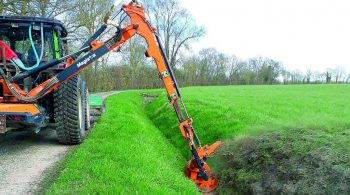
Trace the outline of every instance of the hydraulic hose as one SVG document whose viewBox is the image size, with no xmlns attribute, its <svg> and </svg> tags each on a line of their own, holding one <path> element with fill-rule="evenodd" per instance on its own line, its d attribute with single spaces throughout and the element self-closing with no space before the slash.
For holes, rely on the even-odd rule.
<svg viewBox="0 0 350 195">
<path fill-rule="evenodd" d="M 36 66 L 35 67 L 39 66 L 40 63 L 43 58 L 45 47 L 44 32 L 43 22 L 42 24 L 41 22 L 41 45 L 42 45 L 41 49 L 41 53 L 40 58 L 37 62 Z"/>
<path fill-rule="evenodd" d="M 45 44 L 44 39 L 44 34 L 43 23 L 41 23 L 41 48 L 40 59 L 39 57 L 33 40 L 32 33 L 32 25 L 30 25 L 29 30 L 29 35 L 30 43 L 35 55 L 37 63 L 33 66 L 28 68 L 25 68 L 25 70 L 30 70 L 36 67 L 38 67 L 43 57 Z"/>
<path fill-rule="evenodd" d="M 29 97 L 19 94 L 15 88 L 9 80 L 2 69 L 0 69 L 0 78 L 1 76 L 3 80 L 4 78 L 5 83 L 11 92 L 15 97 L 21 101 L 27 102 L 31 102 L 31 103 L 36 101 L 46 94 L 51 88 L 52 87 L 58 83 L 59 83 L 59 80 L 56 78 L 50 81 L 39 93 L 34 96 Z"/>
<path fill-rule="evenodd" d="M 29 38 L 31 46 L 35 56 L 37 62 L 39 61 L 39 57 L 34 43 L 32 35 L 32 25 L 30 25 L 29 28 Z"/>
<path fill-rule="evenodd" d="M 17 61 L 13 63 L 22 69 L 25 70 L 31 70 L 39 66 L 44 54 L 44 31 L 43 24 L 41 24 L 41 45 L 42 45 L 41 49 L 40 58 L 39 57 L 33 40 L 32 33 L 32 25 L 29 26 L 29 38 L 32 49 L 33 49 L 36 60 L 37 61 L 35 65 L 30 67 L 26 67 L 23 63 L 24 62 L 18 61 Z"/>
</svg>

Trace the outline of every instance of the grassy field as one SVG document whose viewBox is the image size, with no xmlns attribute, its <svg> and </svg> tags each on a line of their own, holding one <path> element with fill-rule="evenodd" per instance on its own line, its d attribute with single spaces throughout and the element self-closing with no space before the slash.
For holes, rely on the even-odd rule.
<svg viewBox="0 0 350 195">
<path fill-rule="evenodd" d="M 163 135 L 153 124 L 145 114 L 142 108 L 143 101 L 138 91 L 129 93 L 122 93 L 107 99 L 107 110 L 95 127 L 87 140 L 79 147 L 75 153 L 68 157 L 65 168 L 49 190 L 47 194 L 117 194 L 158 194 L 196 194 L 197 192 L 195 185 L 185 178 L 182 171 L 186 161 L 177 149 L 167 141 Z"/>
<path fill-rule="evenodd" d="M 330 172 L 340 173 L 333 176 L 350 185 L 350 171 L 349 166 L 350 144 L 350 85 L 291 85 L 289 86 L 252 86 L 190 87 L 182 89 L 184 98 L 198 134 L 204 144 L 210 144 L 217 140 L 224 140 L 224 148 L 218 152 L 218 157 L 209 161 L 221 181 L 220 192 L 231 193 L 246 193 L 266 191 L 276 193 L 310 192 L 314 186 L 308 177 L 319 177 L 322 181 L 316 185 L 325 187 L 338 180 L 332 178 L 309 174 L 316 171 L 315 166 L 329 166 L 335 169 L 322 169 L 324 176 Z M 196 192 L 195 187 L 182 176 L 182 168 L 191 155 L 180 133 L 173 108 L 169 105 L 164 90 L 144 90 L 146 91 L 127 92 L 107 99 L 107 112 L 99 122 L 86 142 L 78 148 L 77 152 L 68 158 L 68 164 L 50 190 L 50 194 L 81 194 L 90 193 L 109 194 L 117 192 L 125 193 L 158 194 L 180 193 L 191 194 Z M 161 94 L 151 103 L 145 105 L 140 93 Z M 299 173 L 283 173 L 284 169 L 290 169 Z M 345 192 L 350 189 L 341 185 Z M 262 180 L 272 181 L 261 184 Z M 291 179 L 285 176 L 292 175 Z M 275 174 L 272 170 L 278 170 Z"/>
<path fill-rule="evenodd" d="M 184 88 L 183 93 L 190 114 L 194 120 L 194 126 L 204 144 L 210 144 L 217 140 L 224 140 L 224 147 L 218 152 L 217 157 L 209 162 L 214 168 L 214 172 L 219 178 L 221 182 L 219 192 L 227 194 L 238 193 L 248 194 L 255 193 L 277 194 L 292 193 L 350 193 L 350 85 L 292 85 L 288 86 L 238 86 L 216 87 L 198 87 Z M 171 141 L 174 145 L 181 149 L 182 154 L 188 158 L 189 154 L 183 139 L 179 134 L 176 119 L 163 94 L 152 103 L 147 105 L 147 114 L 153 120 L 155 124 Z"/>
<path fill-rule="evenodd" d="M 291 85 L 287 86 L 240 86 L 206 87 L 195 87 L 185 88 L 182 90 L 184 99 L 187 104 L 188 111 L 194 120 L 194 126 L 202 140 L 203 143 L 211 143 L 218 139 L 226 140 L 232 138 L 239 138 L 252 135 L 258 135 L 263 132 L 280 130 L 285 129 L 317 129 L 324 130 L 328 132 L 335 132 L 343 129 L 350 128 L 350 85 Z M 188 154 L 187 148 L 182 147 L 184 143 L 183 139 L 178 132 L 176 117 L 173 113 L 173 108 L 168 104 L 164 92 L 158 99 L 151 104 L 147 105 L 147 114 L 153 120 L 155 124 L 166 136 L 171 139 L 175 146 L 181 148 L 184 155 Z"/>
</svg>

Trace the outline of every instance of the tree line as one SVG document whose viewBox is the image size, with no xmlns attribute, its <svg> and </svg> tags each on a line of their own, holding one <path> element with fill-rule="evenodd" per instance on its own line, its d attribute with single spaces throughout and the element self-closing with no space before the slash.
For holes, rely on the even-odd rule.
<svg viewBox="0 0 350 195">
<path fill-rule="evenodd" d="M 242 60 L 233 55 L 225 55 L 212 48 L 202 50 L 197 54 L 185 58 L 175 67 L 174 72 L 180 86 L 199 86 L 232 85 L 292 84 L 310 84 L 333 83 L 350 83 L 350 74 L 345 74 L 344 68 L 340 67 L 333 69 L 329 69 L 323 72 L 309 70 L 304 73 L 300 71 L 289 71 L 279 62 L 269 58 L 261 57 L 254 57 L 246 60 Z M 115 63 L 101 67 L 97 70 L 99 77 L 98 82 L 93 85 L 92 90 L 115 90 L 132 89 L 155 88 L 162 87 L 160 79 L 157 72 L 155 64 L 151 61 L 144 60 L 143 49 L 138 52 L 134 52 L 134 58 L 130 60 L 130 56 L 125 57 L 115 64 Z M 122 50 L 121 56 L 125 56 Z"/>
<path fill-rule="evenodd" d="M 188 11 L 180 5 L 179 0 L 144 0 L 150 22 L 156 26 L 167 56 L 181 86 L 206 85 L 241 85 L 264 84 L 291 84 L 314 83 L 343 83 L 350 82 L 350 75 L 345 73 L 344 68 L 329 69 L 324 72 L 320 72 L 309 70 L 305 73 L 296 70 L 292 71 L 286 69 L 281 62 L 265 57 L 253 57 L 249 59 L 243 60 L 233 55 L 226 55 L 213 48 L 206 48 L 195 54 L 187 55 L 192 52 L 190 45 L 205 35 L 205 29 L 197 24 Z M 145 58 L 144 54 L 147 46 L 141 37 L 134 37 L 124 45 L 119 54 L 109 54 L 96 62 L 82 73 L 88 83 L 90 90 L 95 91 L 100 91 L 147 88 L 157 88 L 162 86 L 154 63 L 150 60 Z M 113 0 L 34 0 L 28 1 L 0 0 L 0 14 L 35 16 L 62 19 L 69 32 L 70 51 L 74 51 L 98 29 L 106 12 L 110 6 Z M 111 36 L 116 30 L 111 27 L 103 37 Z"/>
</svg>

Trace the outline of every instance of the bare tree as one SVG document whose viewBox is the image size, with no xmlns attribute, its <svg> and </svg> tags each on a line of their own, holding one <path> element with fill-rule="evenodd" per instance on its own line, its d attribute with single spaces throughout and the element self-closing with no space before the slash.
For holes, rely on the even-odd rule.
<svg viewBox="0 0 350 195">
<path fill-rule="evenodd" d="M 31 12 L 30 14 L 28 9 L 30 0 L 17 1 L 13 0 L 3 0 L 2 3 L 2 14 L 7 14 L 23 16 L 26 15 L 31 15 Z"/>
<path fill-rule="evenodd" d="M 235 56 L 233 55 L 228 57 L 228 62 L 226 66 L 226 71 L 228 75 L 229 85 L 236 84 L 238 84 L 240 79 L 240 77 L 239 75 L 242 70 L 242 64 L 238 58 Z"/>
<path fill-rule="evenodd" d="M 71 6 L 75 9 L 70 9 L 65 13 L 65 18 L 64 22 L 67 28 L 71 38 L 77 38 L 76 41 L 71 43 L 72 48 L 77 49 L 77 45 L 80 45 L 82 42 L 82 37 L 85 41 L 95 33 L 102 23 L 102 19 L 109 8 L 112 0 L 71 0 L 69 4 Z M 100 60 L 94 63 L 94 65 L 87 68 L 83 71 L 83 75 L 87 81 L 88 85 L 92 91 L 97 91 L 101 90 L 105 77 L 105 69 L 107 68 L 106 64 L 108 59 L 108 54 Z"/>
<path fill-rule="evenodd" d="M 324 74 L 324 75 L 326 82 L 327 83 L 331 83 L 332 77 L 332 75 L 331 70 L 327 70 Z"/>
<path fill-rule="evenodd" d="M 170 62 L 173 67 L 177 65 L 180 57 L 179 57 L 181 52 L 190 48 L 191 41 L 195 40 L 201 37 L 205 34 L 204 28 L 197 25 L 193 18 L 188 11 L 184 8 L 180 6 L 179 0 L 150 0 L 146 2 L 146 7 L 148 7 L 150 16 L 152 20 L 155 24 L 164 43 L 165 51 L 166 55 Z"/>
<path fill-rule="evenodd" d="M 345 73 L 345 68 L 341 66 L 339 66 L 337 67 L 336 68 L 332 70 L 333 76 L 334 74 L 334 79 L 335 83 L 343 82 L 343 79 L 346 79 L 342 77 L 344 77 Z"/>
<path fill-rule="evenodd" d="M 6 14 L 22 16 L 38 16 L 42 17 L 53 18 L 58 16 L 66 12 L 66 11 L 74 8 L 70 2 L 72 1 L 64 0 L 25 0 L 21 1 L 7 0 L 1 0 L 0 3 L 0 14 Z"/>
<path fill-rule="evenodd" d="M 9 3 L 5 0 L 0 0 L 0 15 L 3 15 L 4 13 L 4 11 L 5 7 L 9 6 L 7 4 Z"/>
<path fill-rule="evenodd" d="M 311 69 L 308 69 L 306 72 L 305 78 L 306 82 L 306 83 L 310 83 L 311 81 L 311 77 L 312 79 L 313 74 Z"/>
<path fill-rule="evenodd" d="M 291 82 L 295 84 L 296 83 L 302 83 L 304 79 L 303 73 L 299 70 L 293 70 L 295 71 L 291 71 Z"/>
<path fill-rule="evenodd" d="M 350 74 L 348 74 L 346 79 L 346 83 L 349 83 L 350 81 Z"/>
<path fill-rule="evenodd" d="M 33 15 L 38 16 L 50 18 L 54 18 L 58 16 L 74 9 L 75 9 L 75 6 L 71 6 L 74 4 L 70 3 L 73 1 L 65 0 L 31 0 L 29 4 L 30 13 Z"/>
<path fill-rule="evenodd" d="M 141 87 L 143 83 L 148 82 L 144 80 L 147 79 L 147 75 L 144 75 L 141 70 L 142 70 L 148 65 L 147 60 L 144 54 L 147 48 L 146 44 L 143 38 L 139 37 L 140 36 L 135 36 L 126 43 L 124 44 L 122 49 L 121 50 L 121 60 L 120 64 L 125 66 L 129 66 L 130 70 L 129 74 L 125 75 L 126 79 L 129 81 L 132 88 L 139 88 Z M 154 68 L 156 67 L 155 65 Z"/>
</svg>

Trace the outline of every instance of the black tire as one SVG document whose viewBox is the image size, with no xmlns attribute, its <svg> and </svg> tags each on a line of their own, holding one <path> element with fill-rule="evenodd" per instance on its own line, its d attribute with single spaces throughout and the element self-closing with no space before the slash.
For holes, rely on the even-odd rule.
<svg viewBox="0 0 350 195">
<path fill-rule="evenodd" d="M 84 91 L 83 102 L 85 113 L 85 131 L 90 131 L 91 129 L 90 112 L 90 104 L 89 95 L 89 91 L 87 87 L 86 82 L 84 82 L 83 87 Z"/>
<path fill-rule="evenodd" d="M 84 95 L 83 87 L 82 82 L 80 75 L 75 75 L 75 76 L 66 81 L 55 90 L 54 97 L 54 115 L 56 126 L 56 130 L 58 141 L 63 144 L 73 145 L 82 143 L 86 136 L 85 127 L 85 112 L 83 99 Z"/>
<path fill-rule="evenodd" d="M 4 141 L 7 133 L 1 133 L 0 136 L 0 143 Z"/>
</svg>

